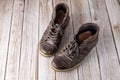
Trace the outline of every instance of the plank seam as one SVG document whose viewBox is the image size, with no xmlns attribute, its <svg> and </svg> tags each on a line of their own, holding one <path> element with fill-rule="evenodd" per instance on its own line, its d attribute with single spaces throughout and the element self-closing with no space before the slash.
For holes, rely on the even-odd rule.
<svg viewBox="0 0 120 80">
<path fill-rule="evenodd" d="M 4 80 L 6 80 L 6 76 L 7 66 L 8 55 L 9 51 L 9 46 L 10 42 L 11 30 L 12 22 L 13 16 L 14 4 L 14 0 L 13 1 L 12 9 L 11 16 L 10 26 L 9 35 L 8 44 L 7 51 L 6 62 L 5 69 Z"/>
<path fill-rule="evenodd" d="M 36 71 L 37 71 L 36 80 L 40 79 L 39 78 L 39 31 L 40 19 L 40 0 L 39 0 L 39 4 L 38 13 L 38 39 L 37 52 L 37 60 L 36 64 L 37 62 Z"/>
<path fill-rule="evenodd" d="M 109 24 L 110 24 L 110 28 L 112 33 L 114 45 L 117 55 L 119 64 L 120 67 L 120 60 L 117 48 L 115 37 L 113 32 L 112 25 L 110 17 L 107 6 L 106 1 L 104 0 L 105 5 L 108 16 Z"/>
<path fill-rule="evenodd" d="M 92 13 L 91 12 L 89 0 L 87 0 L 89 8 L 90 15 L 91 21 L 92 23 Z"/>
<path fill-rule="evenodd" d="M 98 61 L 99 67 L 100 76 L 100 80 L 102 80 L 101 68 L 100 63 L 98 52 L 97 47 L 94 48 L 96 48 L 96 52 Z"/>
<path fill-rule="evenodd" d="M 23 12 L 23 13 L 22 26 L 21 35 L 21 39 L 20 52 L 19 61 L 19 65 L 18 76 L 18 80 L 19 80 L 20 68 L 21 57 L 22 45 L 23 39 L 22 41 L 23 35 L 23 31 L 24 19 L 24 13 L 26 12 Z M 25 11 L 25 0 L 24 0 L 23 11 Z"/>
<path fill-rule="evenodd" d="M 71 0 L 70 0 L 70 4 L 71 12 L 71 18 L 72 16 L 71 20 L 73 28 L 73 34 L 75 35 L 74 25 L 73 20 L 73 16 L 72 11 L 73 13 L 72 9 L 72 5 Z"/>
</svg>

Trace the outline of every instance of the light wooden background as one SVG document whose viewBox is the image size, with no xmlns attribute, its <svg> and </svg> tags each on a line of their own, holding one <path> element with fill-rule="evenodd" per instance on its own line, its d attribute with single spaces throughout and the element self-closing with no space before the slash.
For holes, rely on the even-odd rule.
<svg viewBox="0 0 120 80">
<path fill-rule="evenodd" d="M 120 0 L 0 0 L 0 80 L 120 80 Z M 40 55 L 38 49 L 38 44 L 43 33 L 47 27 L 48 24 L 51 18 L 52 11 L 54 6 L 58 3 L 61 3 L 59 2 L 63 2 L 69 5 L 70 11 L 70 18 L 71 18 L 68 26 L 63 37 L 62 44 L 60 45 L 60 49 L 64 46 L 66 42 L 70 40 L 76 33 L 80 26 L 84 23 L 88 22 L 92 22 L 96 23 L 100 26 L 100 30 L 99 41 L 97 45 L 85 59 L 81 62 L 80 66 L 72 71 L 66 72 L 56 72 L 49 66 L 51 61 L 54 57 L 47 58 Z"/>
</svg>

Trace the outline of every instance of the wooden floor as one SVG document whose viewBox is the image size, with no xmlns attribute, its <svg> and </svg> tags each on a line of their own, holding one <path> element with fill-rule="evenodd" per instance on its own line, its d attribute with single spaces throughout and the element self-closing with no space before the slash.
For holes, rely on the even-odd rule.
<svg viewBox="0 0 120 80">
<path fill-rule="evenodd" d="M 120 80 L 120 0 L 0 0 L 0 80 Z M 56 72 L 50 68 L 50 63 L 53 58 L 54 57 L 47 58 L 40 55 L 38 49 L 38 44 L 42 35 L 51 19 L 53 7 L 58 3 L 61 3 L 59 2 L 63 2 L 68 4 L 70 9 L 70 18 L 71 18 L 68 26 L 63 37 L 62 43 L 60 46 L 60 50 L 65 44 L 65 43 L 72 39 L 81 25 L 88 22 L 92 22 L 97 23 L 100 27 L 99 41 L 97 45 L 85 59 L 81 62 L 80 66 L 72 71 L 66 72 Z"/>
</svg>

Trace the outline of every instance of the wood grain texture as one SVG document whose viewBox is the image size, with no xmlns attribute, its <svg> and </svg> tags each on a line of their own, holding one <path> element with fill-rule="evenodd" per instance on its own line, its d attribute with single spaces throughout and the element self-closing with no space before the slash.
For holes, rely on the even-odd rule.
<svg viewBox="0 0 120 80">
<path fill-rule="evenodd" d="M 4 79 L 6 72 L 6 66 L 8 51 L 9 39 L 10 37 L 9 36 L 11 24 L 11 20 L 13 7 L 13 0 L 0 0 L 0 80 L 4 80 Z"/>
<path fill-rule="evenodd" d="M 14 3 L 13 13 L 11 27 L 10 39 L 9 46 L 8 55 L 7 64 L 6 73 L 5 80 L 17 80 L 19 76 L 19 65 L 20 55 L 21 43 L 22 37 L 21 39 L 22 35 L 22 30 L 23 18 L 24 4 L 24 0 L 15 0 Z"/>
<path fill-rule="evenodd" d="M 117 54 L 114 43 L 113 38 L 113 37 L 110 25 L 111 23 L 109 21 L 109 17 L 106 9 L 106 5 L 103 3 L 105 3 L 104 0 L 89 0 L 90 7 L 92 16 L 92 21 L 98 24 L 99 26 L 100 24 L 100 30 L 99 41 L 97 46 L 97 50 L 99 58 L 101 72 L 102 80 L 119 80 L 120 78 L 119 76 L 120 72 L 119 64 Z"/>
<path fill-rule="evenodd" d="M 51 19 L 53 10 L 52 0 L 40 0 L 40 14 L 39 29 L 39 42 L 41 38 L 49 23 Z M 40 53 L 39 56 L 39 80 L 42 80 L 40 79 L 45 80 L 55 80 L 55 71 L 51 69 L 51 68 L 50 64 L 52 59 L 54 58 L 52 57 L 48 57 L 50 58 L 43 57 Z"/>
<path fill-rule="evenodd" d="M 108 9 L 109 18 L 111 23 L 111 27 L 113 32 L 113 36 L 114 38 L 117 51 L 117 52 L 119 56 L 119 64 L 120 62 L 120 0 L 119 1 L 117 0 L 111 1 L 113 0 L 104 0 L 106 1 L 107 11 Z"/>
<path fill-rule="evenodd" d="M 38 80 L 38 76 L 37 78 L 38 72 L 38 68 L 37 70 L 38 62 L 37 64 L 38 56 L 37 46 L 38 42 L 38 26 L 39 10 L 39 0 L 25 0 L 24 18 L 23 23 L 22 41 L 21 54 L 20 63 L 19 80 Z"/>
<path fill-rule="evenodd" d="M 120 0 L 0 0 L 0 80 L 120 80 L 120 75 L 119 77 L 120 71 L 120 19 Z M 65 72 L 57 72 L 53 70 L 52 69 L 50 65 L 52 60 L 55 56 L 47 58 L 39 54 L 39 42 L 50 21 L 52 17 L 53 8 L 59 3 L 64 3 L 68 4 L 70 12 L 70 21 L 65 31 L 59 48 L 58 51 L 60 51 L 67 43 L 68 42 L 72 40 L 74 36 L 77 32 L 82 24 L 90 22 L 94 22 L 100 26 L 100 31 L 98 44 L 94 48 L 85 59 L 81 62 L 79 67 L 71 71 Z"/>
</svg>

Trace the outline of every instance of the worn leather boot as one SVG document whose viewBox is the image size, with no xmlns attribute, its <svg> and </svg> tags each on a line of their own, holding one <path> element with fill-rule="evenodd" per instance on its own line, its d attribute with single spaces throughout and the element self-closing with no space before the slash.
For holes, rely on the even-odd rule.
<svg viewBox="0 0 120 80">
<path fill-rule="evenodd" d="M 58 3 L 60 4 L 57 4 L 53 11 L 52 18 L 52 19 L 49 24 L 41 39 L 40 44 L 40 53 L 44 56 L 52 56 L 54 53 L 58 48 L 61 41 L 62 36 L 64 32 L 64 30 L 68 24 L 69 20 L 70 20 L 69 13 L 69 9 L 67 4 L 63 3 Z"/>
<path fill-rule="evenodd" d="M 80 28 L 78 32 L 70 43 L 69 41 L 68 44 L 57 54 L 56 55 L 53 60 L 51 64 L 53 69 L 57 71 L 65 71 L 70 70 L 76 67 L 87 55 L 96 44 L 98 40 L 99 28 L 99 26 L 97 24 L 93 23 L 85 23 L 87 24 L 83 24 Z"/>
</svg>

